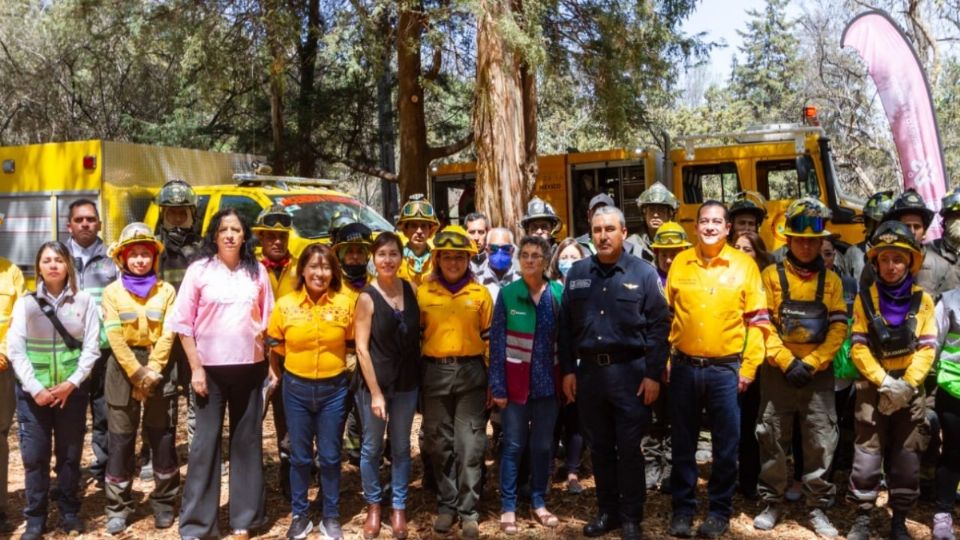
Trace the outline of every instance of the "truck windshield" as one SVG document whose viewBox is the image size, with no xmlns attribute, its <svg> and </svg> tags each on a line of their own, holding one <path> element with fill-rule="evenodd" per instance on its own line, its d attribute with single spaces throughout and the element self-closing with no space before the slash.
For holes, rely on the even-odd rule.
<svg viewBox="0 0 960 540">
<path fill-rule="evenodd" d="M 274 203 L 284 206 L 293 217 L 292 226 L 300 237 L 307 238 L 317 238 L 329 235 L 332 222 L 340 216 L 346 215 L 368 226 L 374 231 L 392 231 L 394 227 L 370 207 L 353 198 L 332 194 L 310 194 L 306 195 L 273 196 Z"/>
</svg>

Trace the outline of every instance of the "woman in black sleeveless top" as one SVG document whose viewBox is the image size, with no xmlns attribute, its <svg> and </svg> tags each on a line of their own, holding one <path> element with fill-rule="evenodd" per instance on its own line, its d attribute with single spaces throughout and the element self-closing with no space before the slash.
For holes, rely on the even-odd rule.
<svg viewBox="0 0 960 540">
<path fill-rule="evenodd" d="M 360 465 L 363 493 L 368 505 L 368 515 L 363 527 L 364 538 L 374 538 L 379 534 L 381 518 L 380 506 L 382 493 L 379 477 L 379 466 L 383 449 L 384 432 L 388 426 L 392 457 L 391 463 L 392 505 L 391 527 L 394 538 L 407 538 L 405 509 L 411 464 L 410 449 L 411 429 L 418 398 L 420 371 L 420 316 L 414 286 L 396 276 L 402 260 L 402 243 L 397 235 L 385 231 L 370 246 L 378 277 L 363 290 L 358 299 L 355 315 L 355 332 L 358 360 L 363 376 L 363 382 L 355 395 L 362 420 L 363 434 Z"/>
</svg>

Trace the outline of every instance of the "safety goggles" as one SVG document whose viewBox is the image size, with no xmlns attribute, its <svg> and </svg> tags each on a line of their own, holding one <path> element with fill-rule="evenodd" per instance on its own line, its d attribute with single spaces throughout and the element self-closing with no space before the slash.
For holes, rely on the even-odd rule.
<svg viewBox="0 0 960 540">
<path fill-rule="evenodd" d="M 272 228 L 277 226 L 285 228 L 290 228 L 292 225 L 292 216 L 289 214 L 274 213 L 266 215 L 262 219 L 263 226 Z"/>
<path fill-rule="evenodd" d="M 655 243 L 662 245 L 682 245 L 686 243 L 686 239 L 684 234 L 677 231 L 670 231 L 668 232 L 658 233 L 655 238 Z"/>
<path fill-rule="evenodd" d="M 493 254 L 500 252 L 503 252 L 509 254 L 513 254 L 514 246 L 510 244 L 489 244 L 486 246 L 488 253 Z"/>
<path fill-rule="evenodd" d="M 402 218 L 413 218 L 419 216 L 427 218 L 431 218 L 435 217 L 432 205 L 425 201 L 413 201 L 404 205 L 402 209 Z"/>
<path fill-rule="evenodd" d="M 445 248 L 450 249 L 472 249 L 471 241 L 468 237 L 452 232 L 439 232 L 434 239 L 434 246 L 441 249 Z"/>
<path fill-rule="evenodd" d="M 789 218 L 790 230 L 800 233 L 808 229 L 813 233 L 820 233 L 825 229 L 827 220 L 823 217 L 802 214 Z"/>
</svg>

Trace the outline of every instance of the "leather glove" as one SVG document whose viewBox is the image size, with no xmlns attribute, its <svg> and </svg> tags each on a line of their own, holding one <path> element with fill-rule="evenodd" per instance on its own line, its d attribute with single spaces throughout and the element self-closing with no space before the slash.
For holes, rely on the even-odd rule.
<svg viewBox="0 0 960 540">
<path fill-rule="evenodd" d="M 813 379 L 813 367 L 805 363 L 798 358 L 794 358 L 785 372 L 785 377 L 790 384 L 797 388 L 801 388 L 810 383 Z"/>
<path fill-rule="evenodd" d="M 894 413 L 899 409 L 891 400 L 888 394 L 880 393 L 877 405 L 877 411 L 884 415 L 888 416 Z"/>
<path fill-rule="evenodd" d="M 880 394 L 887 396 L 892 406 L 898 410 L 908 406 L 911 400 L 915 395 L 917 391 L 912 385 L 901 379 L 894 378 L 886 375 L 879 389 Z"/>
<path fill-rule="evenodd" d="M 161 384 L 163 380 L 162 375 L 147 367 L 141 367 L 132 375 L 131 380 L 133 387 L 139 390 L 144 396 L 148 396 L 152 395 L 157 386 Z"/>
</svg>

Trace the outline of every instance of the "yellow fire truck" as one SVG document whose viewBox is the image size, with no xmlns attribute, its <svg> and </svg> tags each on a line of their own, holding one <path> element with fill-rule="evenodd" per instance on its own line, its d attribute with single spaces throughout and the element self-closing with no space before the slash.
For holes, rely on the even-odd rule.
<svg viewBox="0 0 960 540">
<path fill-rule="evenodd" d="M 843 192 L 837 179 L 828 137 L 816 123 L 816 110 L 806 107 L 803 124 L 778 124 L 735 133 L 691 135 L 676 138 L 667 157 L 657 149 L 615 150 L 543 156 L 539 159 L 539 173 L 532 193 L 552 204 L 565 225 L 562 235 L 579 235 L 587 232 L 586 209 L 590 197 L 601 192 L 608 193 L 625 213 L 628 230 L 637 231 L 642 225 L 642 217 L 635 202 L 640 193 L 655 181 L 660 180 L 670 188 L 682 203 L 676 219 L 693 235 L 696 208 L 707 199 L 720 200 L 729 204 L 740 191 L 756 191 L 767 200 L 767 217 L 761 227 L 761 235 L 771 251 L 786 242 L 782 234 L 783 212 L 790 200 L 807 195 L 818 197 L 831 208 L 834 215 L 830 229 L 850 244 L 862 240 L 862 201 Z M 473 185 L 475 178 L 475 163 L 440 165 L 432 171 L 431 194 L 441 216 L 455 222 L 473 209 Z"/>
</svg>

